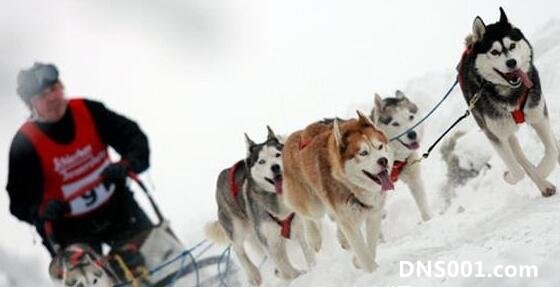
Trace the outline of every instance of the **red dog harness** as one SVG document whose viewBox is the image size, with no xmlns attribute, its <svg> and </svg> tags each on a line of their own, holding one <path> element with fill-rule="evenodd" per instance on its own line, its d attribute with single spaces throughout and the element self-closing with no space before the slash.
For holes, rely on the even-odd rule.
<svg viewBox="0 0 560 287">
<path fill-rule="evenodd" d="M 405 161 L 395 161 L 393 162 L 393 166 L 391 170 L 390 178 L 392 182 L 397 182 L 400 176 L 400 175 L 407 163 L 406 159 Z"/>
<path fill-rule="evenodd" d="M 102 258 L 97 258 L 87 250 L 81 249 L 83 248 L 75 247 L 77 248 L 72 248 L 69 250 L 67 250 L 71 253 L 69 258 L 70 268 L 74 268 L 79 265 L 85 255 L 89 255 L 93 261 L 93 262 L 97 267 L 102 268 L 107 268 L 107 262 Z M 63 272 L 62 270 L 59 271 Z"/>
<path fill-rule="evenodd" d="M 464 62 L 467 57 L 471 52 L 473 47 L 472 45 L 469 45 L 464 51 L 462 54 L 461 59 L 457 67 L 456 68 L 458 72 L 458 78 L 461 89 L 465 88 L 464 87 L 464 79 L 461 68 L 462 67 Z"/>
<path fill-rule="evenodd" d="M 229 184 L 231 194 L 235 201 L 238 202 L 237 200 L 237 196 L 239 193 L 239 186 L 235 181 L 235 174 L 239 168 L 240 164 L 241 166 L 242 161 L 240 161 L 235 164 L 228 170 L 227 176 L 228 186 Z"/>
<path fill-rule="evenodd" d="M 276 217 L 270 213 L 267 214 L 281 227 L 281 233 L 280 231 L 281 236 L 287 239 L 290 239 L 291 233 L 291 224 L 295 215 L 295 213 L 291 213 L 286 219 L 282 220 Z"/>
<path fill-rule="evenodd" d="M 307 146 L 313 141 L 313 138 L 309 139 L 303 139 L 301 137 L 298 145 L 299 150 L 302 150 Z"/>
<path fill-rule="evenodd" d="M 522 96 L 519 100 L 518 102 L 518 106 L 515 110 L 511 112 L 512 117 L 516 124 L 521 124 L 525 122 L 525 116 L 523 110 L 526 104 L 528 96 L 530 89 L 526 88 L 525 89 Z"/>
</svg>

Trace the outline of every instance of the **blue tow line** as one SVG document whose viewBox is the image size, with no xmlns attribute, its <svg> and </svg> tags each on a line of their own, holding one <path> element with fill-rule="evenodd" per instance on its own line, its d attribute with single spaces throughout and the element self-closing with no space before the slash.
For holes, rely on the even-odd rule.
<svg viewBox="0 0 560 287">
<path fill-rule="evenodd" d="M 230 261 L 231 253 L 231 245 L 230 245 L 223 251 L 219 258 L 217 266 L 219 277 L 220 283 L 219 287 L 228 287 L 229 285 L 226 280 L 230 269 L 229 265 Z M 264 256 L 259 265 L 258 268 L 260 270 L 267 260 L 269 258 L 266 256 Z M 221 264 L 224 259 L 225 257 L 226 263 L 226 267 L 224 272 L 222 272 L 221 268 Z"/>
<path fill-rule="evenodd" d="M 226 279 L 227 276 L 229 271 L 229 264 L 231 253 L 231 246 L 228 246 L 222 253 L 218 261 L 217 267 L 220 283 L 220 287 L 224 286 L 227 287 L 228 285 Z M 221 268 L 221 264 L 224 258 L 226 258 L 226 267 L 225 272 L 222 272 Z"/>
<path fill-rule="evenodd" d="M 196 286 L 198 287 L 200 284 L 200 279 L 199 270 L 196 259 L 192 254 L 193 253 L 189 251 L 185 252 L 187 253 L 181 254 L 182 257 L 180 266 L 173 279 L 168 286 L 173 287 L 178 279 L 180 278 L 181 271 L 185 268 L 186 255 L 188 255 L 191 259 L 194 266 L 195 273 L 196 277 Z M 190 249 L 192 250 L 201 245 L 198 245 Z"/>
<path fill-rule="evenodd" d="M 185 268 L 186 256 L 190 256 L 196 276 L 196 287 L 200 287 L 200 280 L 199 267 L 196 259 L 206 252 L 214 244 L 209 244 L 196 256 L 192 255 L 194 251 L 208 241 L 206 240 L 202 240 L 190 249 L 182 251 L 182 252 L 172 259 L 154 268 L 147 273 L 151 276 L 177 261 L 181 260 L 179 268 L 171 281 L 166 286 L 173 287 L 181 276 L 181 271 Z M 227 246 L 221 254 L 217 262 L 218 275 L 220 282 L 220 286 L 228 287 L 227 278 L 229 274 L 230 270 L 231 246 Z M 130 286 L 131 282 L 124 282 L 113 286 L 116 287 Z M 267 259 L 266 255 L 259 265 L 259 270 L 263 266 Z M 225 259 L 225 270 L 222 270 L 221 266 L 223 263 Z"/>
<path fill-rule="evenodd" d="M 390 141 L 394 141 L 399 139 L 402 136 L 413 130 L 421 124 L 436 111 L 439 107 L 447 98 L 448 97 L 459 82 L 459 79 L 457 78 L 454 83 L 445 94 L 441 100 L 425 115 L 422 119 L 413 126 L 402 132 L 396 136 L 391 138 Z"/>
<path fill-rule="evenodd" d="M 179 260 L 181 260 L 180 267 L 176 272 L 175 276 L 167 286 L 173 287 L 180 276 L 181 271 L 185 268 L 186 257 L 189 256 L 193 262 L 196 279 L 196 286 L 198 287 L 200 284 L 200 278 L 199 269 L 197 263 L 196 258 L 202 255 L 205 251 L 209 249 L 212 245 L 208 246 L 201 252 L 196 257 L 191 253 L 202 245 L 207 242 L 207 240 L 203 240 L 198 243 L 193 247 L 187 250 L 182 251 L 181 253 L 172 259 L 154 268 L 148 272 L 148 276 L 151 276 Z M 130 286 L 131 282 L 125 282 L 113 286 L 115 287 Z"/>
</svg>

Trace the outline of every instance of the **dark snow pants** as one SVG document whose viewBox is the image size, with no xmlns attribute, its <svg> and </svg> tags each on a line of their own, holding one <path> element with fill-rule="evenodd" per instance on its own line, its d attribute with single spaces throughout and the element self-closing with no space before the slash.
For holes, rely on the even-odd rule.
<svg viewBox="0 0 560 287">
<path fill-rule="evenodd" d="M 53 228 L 55 240 L 62 248 L 75 243 L 81 243 L 86 244 L 101 254 L 103 243 L 107 244 L 112 247 L 117 247 L 136 235 L 153 227 L 153 224 L 134 199 L 132 193 L 128 190 L 121 192 L 116 192 L 107 204 L 103 205 L 91 215 L 77 218 L 65 218 L 53 223 Z M 44 230 L 42 224 L 36 227 L 43 239 L 43 244 L 48 250 L 52 257 L 56 254 L 46 239 Z"/>
</svg>

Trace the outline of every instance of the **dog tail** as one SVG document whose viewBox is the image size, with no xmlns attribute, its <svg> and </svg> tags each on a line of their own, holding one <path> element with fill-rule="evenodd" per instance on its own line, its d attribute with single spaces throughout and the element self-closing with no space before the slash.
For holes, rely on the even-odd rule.
<svg viewBox="0 0 560 287">
<path fill-rule="evenodd" d="M 458 140 L 460 138 L 466 134 L 464 131 L 458 131 L 449 138 L 442 144 L 440 148 L 440 152 L 444 160 L 448 163 L 452 155 Z"/>
<path fill-rule="evenodd" d="M 221 224 L 217 221 L 212 221 L 214 222 L 209 222 L 205 225 L 204 230 L 205 237 L 211 241 L 215 242 L 215 243 L 224 245 L 228 243 L 229 240 L 225 231 Z"/>
</svg>

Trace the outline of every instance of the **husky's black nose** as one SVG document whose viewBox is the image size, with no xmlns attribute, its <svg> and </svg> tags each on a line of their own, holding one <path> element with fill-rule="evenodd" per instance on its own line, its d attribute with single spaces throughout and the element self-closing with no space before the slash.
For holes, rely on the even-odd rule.
<svg viewBox="0 0 560 287">
<path fill-rule="evenodd" d="M 279 164 L 275 164 L 271 166 L 271 169 L 274 174 L 278 174 L 281 173 L 281 168 Z"/>
<path fill-rule="evenodd" d="M 415 140 L 417 137 L 417 133 L 414 131 L 409 131 L 411 132 L 407 133 L 407 138 L 409 138 L 411 140 Z"/>
<path fill-rule="evenodd" d="M 378 159 L 377 162 L 379 165 L 385 168 L 388 166 L 388 159 L 384 157 L 382 157 Z"/>
<path fill-rule="evenodd" d="M 510 59 L 506 61 L 506 66 L 512 69 L 514 69 L 516 67 L 517 63 L 515 59 Z"/>
</svg>

